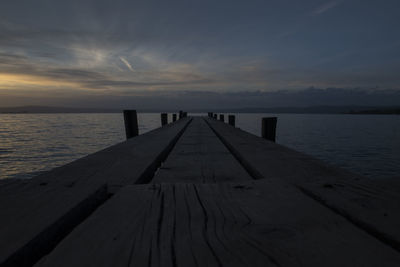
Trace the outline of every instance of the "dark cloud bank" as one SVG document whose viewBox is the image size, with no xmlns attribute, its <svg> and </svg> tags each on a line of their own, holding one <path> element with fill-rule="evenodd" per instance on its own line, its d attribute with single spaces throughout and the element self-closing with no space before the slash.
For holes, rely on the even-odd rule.
<svg viewBox="0 0 400 267">
<path fill-rule="evenodd" d="M 154 92 L 150 95 L 134 96 L 121 98 L 117 97 L 112 97 L 104 102 L 104 106 L 125 108 L 134 107 L 147 110 L 158 109 L 162 110 L 165 109 L 172 110 L 178 107 L 183 109 L 192 110 L 227 109 L 262 108 L 291 107 L 326 106 L 400 106 L 400 91 L 396 90 L 388 90 L 344 89 L 336 88 L 320 89 L 310 88 L 308 89 L 295 91 L 291 90 L 285 90 L 270 92 L 263 92 L 259 91 L 251 92 L 217 92 L 185 91 L 162 93 L 164 92 Z"/>
<path fill-rule="evenodd" d="M 29 105 L 42 105 L 42 103 L 52 103 L 52 106 L 78 108 L 95 108 L 99 110 L 117 110 L 129 108 L 145 111 L 170 111 L 181 109 L 192 111 L 226 110 L 234 111 L 255 112 L 269 109 L 278 111 L 289 112 L 302 111 L 297 108 L 312 107 L 320 107 L 317 109 L 311 109 L 317 112 L 344 112 L 353 109 L 360 110 L 373 107 L 400 107 L 400 91 L 396 90 L 356 89 L 349 89 L 333 88 L 323 89 L 309 88 L 309 89 L 293 91 L 293 90 L 284 91 L 266 92 L 257 91 L 253 92 L 222 92 L 200 91 L 183 91 L 165 92 L 161 91 L 143 92 L 137 95 L 126 95 L 122 96 L 110 95 L 102 95 L 80 98 L 58 98 L 41 99 L 29 98 Z M 278 109 L 283 107 L 286 109 Z M 12 99 L 16 101 L 19 99 Z"/>
</svg>

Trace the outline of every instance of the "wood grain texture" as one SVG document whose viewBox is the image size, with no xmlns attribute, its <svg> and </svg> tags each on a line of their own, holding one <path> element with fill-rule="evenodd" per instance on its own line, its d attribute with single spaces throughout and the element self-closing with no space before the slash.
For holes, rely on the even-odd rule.
<svg viewBox="0 0 400 267">
<path fill-rule="evenodd" d="M 185 131 L 166 160 L 162 165 L 152 180 L 153 183 L 177 182 L 200 183 L 210 183 L 248 180 L 252 179 L 242 166 L 241 166 L 201 117 L 194 117 L 194 119 Z"/>
<path fill-rule="evenodd" d="M 287 186 L 266 180 L 257 180 L 248 182 L 229 184 L 161 184 L 128 186 L 121 190 L 87 220 L 80 225 L 47 256 L 38 263 L 36 267 L 61 266 L 136 266 L 172 266 L 214 266 L 218 267 L 255 266 L 400 266 L 400 254 L 302 193 L 292 186 Z"/>
<path fill-rule="evenodd" d="M 13 185 L 20 183 L 24 183 L 24 179 L 7 178 L 5 179 L 0 179 L 0 187 L 4 187 L 3 188 Z"/>
<path fill-rule="evenodd" d="M 214 120 L 206 119 L 209 124 L 224 141 L 231 151 L 250 171 L 255 177 L 273 180 L 282 180 L 293 184 L 310 197 L 345 217 L 371 234 L 400 251 L 400 199 L 399 180 L 388 182 L 383 180 L 373 181 L 369 179 L 329 165 L 309 156 L 263 139 L 238 129 L 233 128 Z"/>
<path fill-rule="evenodd" d="M 53 186 L 42 185 L 32 186 L 28 182 L 0 188 L 0 266 L 30 266 L 48 252 L 68 233 L 79 223 L 87 217 L 93 210 L 107 199 L 108 195 L 106 185 L 100 182 L 96 184 L 92 182 L 89 184 L 81 183 L 80 186 L 65 186 L 61 185 Z"/>
<path fill-rule="evenodd" d="M 38 176 L 33 179 L 31 183 L 36 184 L 44 183 L 51 185 L 60 183 L 64 185 L 68 185 L 72 184 L 77 185 L 81 182 L 88 180 L 101 181 L 107 184 L 111 191 L 127 184 L 144 183 L 148 182 L 152 177 L 160 164 L 168 155 L 173 146 L 185 128 L 190 122 L 192 118 L 185 118 L 174 123 L 169 124 L 164 127 L 156 129 L 145 134 L 138 136 L 72 162 L 63 166 L 56 168 L 51 171 Z"/>
<path fill-rule="evenodd" d="M 29 266 L 50 250 L 62 238 L 74 227 L 87 217 L 94 209 L 108 198 L 110 192 L 114 192 L 124 185 L 150 180 L 162 160 L 166 157 L 180 133 L 184 130 L 190 119 L 186 118 L 177 122 L 108 148 L 53 170 L 30 180 L 20 181 L 16 180 L 0 183 L 0 266 Z"/>
</svg>

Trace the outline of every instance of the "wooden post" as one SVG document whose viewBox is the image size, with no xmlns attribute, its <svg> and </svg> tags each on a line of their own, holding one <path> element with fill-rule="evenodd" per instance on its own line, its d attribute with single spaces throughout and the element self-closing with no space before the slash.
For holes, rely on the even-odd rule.
<svg viewBox="0 0 400 267">
<path fill-rule="evenodd" d="M 220 114 L 220 121 L 224 122 L 224 114 Z"/>
<path fill-rule="evenodd" d="M 183 117 L 183 112 L 181 109 L 179 112 L 179 119 L 182 119 Z"/>
<path fill-rule="evenodd" d="M 183 117 L 187 117 L 187 112 L 183 112 Z"/>
<path fill-rule="evenodd" d="M 124 116 L 124 120 L 126 136 L 127 139 L 137 136 L 138 136 L 138 127 L 137 114 L 136 110 L 124 110 L 123 112 Z"/>
<path fill-rule="evenodd" d="M 213 118 L 216 119 L 217 119 L 217 114 L 213 114 Z"/>
<path fill-rule="evenodd" d="M 177 118 L 177 114 L 174 113 L 172 116 L 174 116 L 172 118 L 173 122 L 175 122 Z"/>
<path fill-rule="evenodd" d="M 164 126 L 168 124 L 168 114 L 166 113 L 161 113 L 161 126 Z"/>
<path fill-rule="evenodd" d="M 229 115 L 228 117 L 228 121 L 229 125 L 233 126 L 234 128 L 235 126 L 235 115 Z"/>
<path fill-rule="evenodd" d="M 264 117 L 266 118 L 262 118 L 262 133 L 261 133 L 263 138 L 271 141 L 275 142 L 276 136 L 276 131 L 277 117 Z"/>
</svg>

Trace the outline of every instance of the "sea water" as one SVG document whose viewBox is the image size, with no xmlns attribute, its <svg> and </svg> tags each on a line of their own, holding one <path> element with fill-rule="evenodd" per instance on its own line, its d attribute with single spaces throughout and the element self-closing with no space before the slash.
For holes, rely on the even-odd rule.
<svg viewBox="0 0 400 267">
<path fill-rule="evenodd" d="M 316 157 L 330 164 L 335 165 L 374 179 L 393 177 L 400 177 L 400 115 L 367 115 L 295 114 L 236 114 L 236 126 L 255 135 L 261 135 L 261 117 L 277 116 L 277 143 Z M 124 124 L 122 114 L 0 114 L 0 179 L 9 178 L 30 178 L 36 175 L 67 163 L 84 156 L 125 140 Z M 138 113 L 140 135 L 161 126 L 160 113 Z"/>
</svg>

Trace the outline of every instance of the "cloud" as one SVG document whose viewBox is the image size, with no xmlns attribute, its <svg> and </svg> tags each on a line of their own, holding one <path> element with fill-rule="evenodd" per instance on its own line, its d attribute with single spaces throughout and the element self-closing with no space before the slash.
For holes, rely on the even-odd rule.
<svg viewBox="0 0 400 267">
<path fill-rule="evenodd" d="M 340 2 L 338 1 L 330 1 L 332 2 L 328 2 L 316 8 L 313 12 L 314 15 L 320 15 L 337 6 Z"/>
<path fill-rule="evenodd" d="M 134 72 L 134 70 L 131 65 L 125 58 L 121 57 L 119 57 L 120 59 L 126 66 L 130 71 Z"/>
<path fill-rule="evenodd" d="M 167 88 L 177 90 L 184 86 L 204 86 L 215 83 L 215 81 L 198 73 L 185 72 L 179 68 L 163 71 L 153 70 L 134 72 L 138 75 L 130 75 L 125 77 L 108 71 L 101 70 L 94 68 L 78 68 L 80 67 L 61 68 L 55 65 L 40 64 L 32 61 L 29 57 L 18 55 L 0 53 L 0 89 L 11 89 L 23 91 L 26 86 L 36 86 L 41 90 L 46 89 L 51 93 L 55 93 L 54 87 L 67 86 L 74 90 L 97 89 L 108 89 L 118 94 L 119 92 L 129 90 L 134 92 L 138 90 Z"/>
<path fill-rule="evenodd" d="M 389 69 L 377 70 L 370 70 L 366 69 L 357 71 L 347 72 L 343 70 L 333 72 L 328 70 L 324 70 L 319 66 L 313 69 L 283 68 L 268 68 L 263 60 L 242 61 L 210 61 L 211 67 L 193 64 L 164 61 L 161 56 L 154 62 L 145 57 L 148 64 L 146 69 L 140 69 L 128 74 L 115 69 L 116 63 L 121 64 L 121 60 L 118 56 L 116 61 L 106 60 L 110 66 L 85 67 L 85 64 L 81 64 L 62 66 L 35 59 L 24 55 L 0 53 L 0 74 L 2 78 L 0 82 L 0 89 L 10 89 L 22 91 L 28 86 L 32 90 L 46 90 L 51 94 L 56 92 L 55 87 L 61 87 L 84 91 L 94 90 L 118 94 L 122 92 L 136 92 L 142 90 L 156 91 L 160 90 L 181 91 L 179 90 L 207 91 L 214 90 L 218 92 L 229 91 L 233 92 L 242 91 L 269 91 L 285 89 L 298 89 L 308 87 L 312 85 L 318 87 L 366 87 L 378 85 L 384 88 L 393 88 L 400 89 L 400 79 L 396 72 Z M 142 60 L 136 54 L 135 59 Z"/>
<path fill-rule="evenodd" d="M 354 1 L 348 1 L 349 10 L 334 9 L 340 14 L 318 24 L 315 19 L 338 6 L 344 0 L 294 1 L 289 5 L 284 1 L 257 1 L 249 5 L 237 2 L 207 0 L 183 5 L 175 3 L 159 3 L 130 1 L 96 2 L 84 0 L 78 1 L 44 1 L 40 7 L 27 0 L 17 1 L 7 0 L 0 10 L 0 73 L 4 79 L 0 81 L 0 89 L 11 88 L 17 93 L 29 91 L 26 95 L 35 95 L 36 91 L 47 90 L 48 95 L 59 94 L 59 88 L 86 96 L 87 92 L 112 96 L 123 94 L 135 94 L 140 91 L 163 91 L 224 92 L 292 90 L 314 86 L 322 88 L 331 87 L 345 88 L 379 86 L 383 88 L 400 88 L 400 79 L 398 75 L 400 50 L 395 45 L 387 48 L 388 44 L 399 44 L 395 20 L 399 20 L 397 14 L 358 12 Z M 376 6 L 367 1 L 362 9 L 373 11 Z M 355 20 L 368 23 L 350 23 Z M 394 12 L 395 8 L 385 10 Z"/>
</svg>

